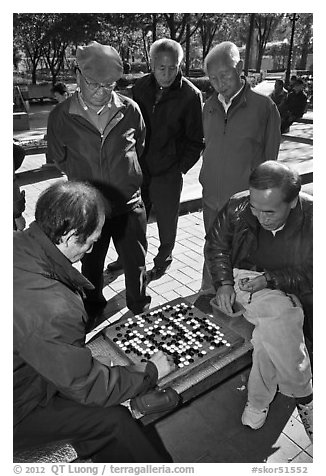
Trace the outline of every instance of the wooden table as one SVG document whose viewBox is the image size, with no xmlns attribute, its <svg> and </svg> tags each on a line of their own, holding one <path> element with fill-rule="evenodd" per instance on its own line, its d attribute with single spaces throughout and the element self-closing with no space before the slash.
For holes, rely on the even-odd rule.
<svg viewBox="0 0 326 476">
<path fill-rule="evenodd" d="M 250 341 L 253 326 L 244 319 L 243 316 L 231 318 L 219 312 L 216 318 L 235 335 L 237 342 L 235 346 L 230 352 L 220 355 L 213 355 L 204 362 L 198 361 L 179 376 L 177 371 L 162 379 L 159 383 L 159 387 L 163 388 L 169 386 L 175 389 L 182 398 L 182 403 L 185 403 L 197 397 L 249 365 L 251 363 L 252 345 Z M 128 357 L 121 352 L 106 336 L 101 343 L 97 342 L 100 347 L 97 351 L 98 354 L 107 355 L 103 358 L 110 358 L 114 365 L 125 365 L 131 362 Z M 210 303 L 211 296 L 201 296 L 195 303 L 195 307 L 207 315 L 210 319 L 214 320 L 212 309 Z M 170 412 L 148 415 L 141 418 L 142 423 L 147 424 L 155 421 Z M 187 301 L 181 297 L 168 303 L 173 306 L 178 303 Z M 96 345 L 89 343 L 90 347 L 94 351 Z M 104 334 L 110 335 L 110 326 Z M 116 322 L 112 326 L 116 326 Z"/>
</svg>

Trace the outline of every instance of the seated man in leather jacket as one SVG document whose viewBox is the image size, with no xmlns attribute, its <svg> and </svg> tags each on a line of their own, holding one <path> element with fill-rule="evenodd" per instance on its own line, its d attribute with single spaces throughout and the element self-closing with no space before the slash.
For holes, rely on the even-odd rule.
<svg viewBox="0 0 326 476">
<path fill-rule="evenodd" d="M 254 429 L 260 428 L 265 422 L 269 407 L 278 389 L 283 394 L 294 397 L 308 435 L 312 440 L 312 390 L 310 361 L 303 335 L 304 310 L 312 311 L 312 197 L 301 192 L 301 180 L 297 172 L 276 161 L 268 161 L 259 165 L 250 175 L 249 184 L 250 190 L 233 195 L 225 206 L 218 214 L 206 237 L 205 255 L 216 291 L 216 303 L 222 312 L 232 316 L 234 303 L 242 305 L 244 317 L 255 325 L 252 337 L 253 350 L 253 361 L 248 383 L 248 400 L 242 416 L 242 423 Z M 306 314 L 306 328 L 312 338 L 312 315 Z"/>
<path fill-rule="evenodd" d="M 13 315 L 14 333 L 13 337 L 14 405 L 14 450 L 19 451 L 61 441 L 70 442 L 80 458 L 91 458 L 95 462 L 163 462 L 166 457 L 161 455 L 147 438 L 127 409 L 119 404 L 154 387 L 158 379 L 164 376 L 172 370 L 174 364 L 161 352 L 157 352 L 149 361 L 122 367 L 93 357 L 89 348 L 85 346 L 85 329 L 88 317 L 82 300 L 85 290 L 94 287 L 73 265 L 92 249 L 94 243 L 99 239 L 105 219 L 105 211 L 100 192 L 87 183 L 59 181 L 44 191 L 37 201 L 34 221 L 27 230 L 14 234 L 14 300 Z"/>
</svg>

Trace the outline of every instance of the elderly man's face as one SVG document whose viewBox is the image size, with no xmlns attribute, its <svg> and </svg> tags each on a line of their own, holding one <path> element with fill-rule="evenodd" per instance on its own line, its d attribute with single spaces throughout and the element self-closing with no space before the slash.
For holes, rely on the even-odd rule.
<svg viewBox="0 0 326 476">
<path fill-rule="evenodd" d="M 54 97 L 58 103 L 60 103 L 64 101 L 68 97 L 68 93 L 66 93 L 60 94 L 60 93 L 56 91 L 53 93 Z"/>
<path fill-rule="evenodd" d="M 289 202 L 284 201 L 283 192 L 278 188 L 272 188 L 264 190 L 261 190 L 250 188 L 250 208 L 252 213 L 257 219 L 263 228 L 269 231 L 276 230 L 285 224 L 290 212 L 297 204 L 297 196 L 293 201 Z"/>
<path fill-rule="evenodd" d="M 221 94 L 225 99 L 228 102 L 233 95 L 240 89 L 241 85 L 241 81 L 240 76 L 242 68 L 242 64 L 240 61 L 237 65 L 233 66 L 231 62 L 227 62 L 221 59 L 220 60 L 214 60 L 208 66 L 207 70 L 210 82 L 216 92 Z"/>
<path fill-rule="evenodd" d="M 75 263 L 83 258 L 84 255 L 91 252 L 94 244 L 99 238 L 101 234 L 102 228 L 105 220 L 105 216 L 106 215 L 102 214 L 97 228 L 86 240 L 85 242 L 80 243 L 77 235 L 73 234 L 65 241 L 64 246 L 60 248 L 64 255 L 73 263 Z"/>
<path fill-rule="evenodd" d="M 77 73 L 77 81 L 80 91 L 85 102 L 89 104 L 95 108 L 99 108 L 103 106 L 109 102 L 111 98 L 112 92 L 114 88 L 116 83 L 113 78 L 108 78 L 104 83 L 100 84 L 88 78 L 79 71 Z"/>
<path fill-rule="evenodd" d="M 178 61 L 177 55 L 169 52 L 162 52 L 157 54 L 155 58 L 153 58 L 152 63 L 152 70 L 156 80 L 159 85 L 164 88 L 171 86 L 175 79 L 177 75 L 179 70 Z"/>
</svg>

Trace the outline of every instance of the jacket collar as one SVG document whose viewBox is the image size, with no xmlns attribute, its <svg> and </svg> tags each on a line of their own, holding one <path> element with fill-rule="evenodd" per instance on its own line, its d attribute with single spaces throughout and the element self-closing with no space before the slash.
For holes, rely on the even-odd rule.
<svg viewBox="0 0 326 476">
<path fill-rule="evenodd" d="M 59 249 L 55 246 L 41 229 L 38 224 L 34 221 L 30 226 L 28 231 L 34 240 L 38 243 L 46 257 L 46 261 L 48 268 L 44 270 L 43 275 L 61 282 L 68 286 L 70 288 L 75 289 L 81 292 L 86 289 L 94 289 L 93 285 L 76 269 L 72 265 L 72 264 Z"/>
<path fill-rule="evenodd" d="M 74 91 L 76 92 L 68 99 L 66 101 L 70 100 L 69 107 L 69 113 L 72 114 L 80 115 L 84 117 L 87 117 L 87 113 L 85 116 L 85 111 L 82 106 L 79 100 L 78 95 L 78 91 Z M 112 97 L 111 101 L 113 106 L 117 109 L 121 109 L 125 107 L 125 104 L 115 91 L 112 91 Z"/>
<path fill-rule="evenodd" d="M 183 78 L 181 70 L 180 69 L 174 81 L 170 87 L 169 85 L 168 91 L 171 91 L 179 89 L 182 87 L 182 78 Z M 149 79 L 152 86 L 153 87 L 156 89 L 156 87 L 159 87 L 154 75 L 155 74 L 151 72 L 149 75 Z"/>
<path fill-rule="evenodd" d="M 247 97 L 248 93 L 251 89 L 251 87 L 247 80 L 245 80 L 245 84 L 244 85 L 240 91 L 233 100 L 228 112 L 232 112 L 235 108 L 242 106 L 245 106 L 247 102 Z M 222 104 L 221 103 L 218 98 L 218 94 L 215 90 L 211 97 L 211 100 L 209 106 L 209 112 L 212 112 L 218 110 L 222 110 L 224 114 L 224 109 Z"/>
</svg>

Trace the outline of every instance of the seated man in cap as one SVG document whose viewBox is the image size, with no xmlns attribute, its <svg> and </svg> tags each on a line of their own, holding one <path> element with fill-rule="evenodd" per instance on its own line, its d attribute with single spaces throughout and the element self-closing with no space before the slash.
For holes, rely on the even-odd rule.
<svg viewBox="0 0 326 476">
<path fill-rule="evenodd" d="M 242 423 L 256 430 L 265 423 L 270 405 L 277 391 L 295 398 L 299 413 L 308 434 L 312 440 L 312 390 L 310 361 L 304 339 L 303 330 L 312 338 L 312 224 L 313 208 L 312 197 L 300 191 L 301 183 L 299 173 L 276 161 L 266 161 L 254 169 L 249 178 L 250 190 L 233 195 L 216 217 L 206 237 L 205 254 L 216 292 L 216 303 L 220 310 L 229 315 L 233 314 L 235 302 L 241 305 L 246 319 L 255 325 L 252 338 L 253 348 L 253 361 L 248 383 L 248 401 L 242 416 Z"/>
<path fill-rule="evenodd" d="M 99 192 L 89 184 L 70 181 L 59 181 L 44 191 L 36 203 L 35 220 L 27 230 L 14 234 L 14 335 L 13 339 L 14 403 L 14 450 L 19 451 L 61 441 L 71 442 L 80 458 L 91 458 L 97 462 L 161 462 L 165 459 L 148 440 L 127 409 L 119 404 L 155 386 L 157 379 L 163 377 L 173 369 L 173 363 L 161 352 L 157 352 L 149 361 L 124 367 L 112 365 L 108 358 L 95 359 L 85 344 L 85 326 L 87 318 L 82 299 L 83 292 L 94 287 L 72 265 L 91 252 L 93 246 L 99 240 L 105 219 L 104 205 Z"/>
<path fill-rule="evenodd" d="M 122 260 L 125 273 L 127 307 L 135 314 L 141 313 L 149 306 L 150 298 L 146 293 L 145 255 L 147 250 L 145 209 L 141 199 L 140 188 L 142 181 L 142 174 L 138 159 L 144 149 L 145 127 L 139 107 L 134 101 L 115 92 L 114 87 L 117 80 L 122 76 L 123 68 L 122 61 L 116 50 L 110 46 L 102 45 L 94 41 L 87 46 L 78 47 L 76 56 L 77 64 L 76 70 L 78 90 L 69 98 L 55 107 L 48 117 L 48 157 L 71 179 L 87 181 L 95 185 L 103 194 L 106 206 L 106 218 L 100 239 L 94 244 L 92 252 L 86 255 L 82 261 L 82 272 L 96 288 L 88 293 L 85 303 L 91 319 L 97 316 L 105 306 L 106 301 L 103 295 L 103 273 L 104 263 L 111 237 Z"/>
</svg>

